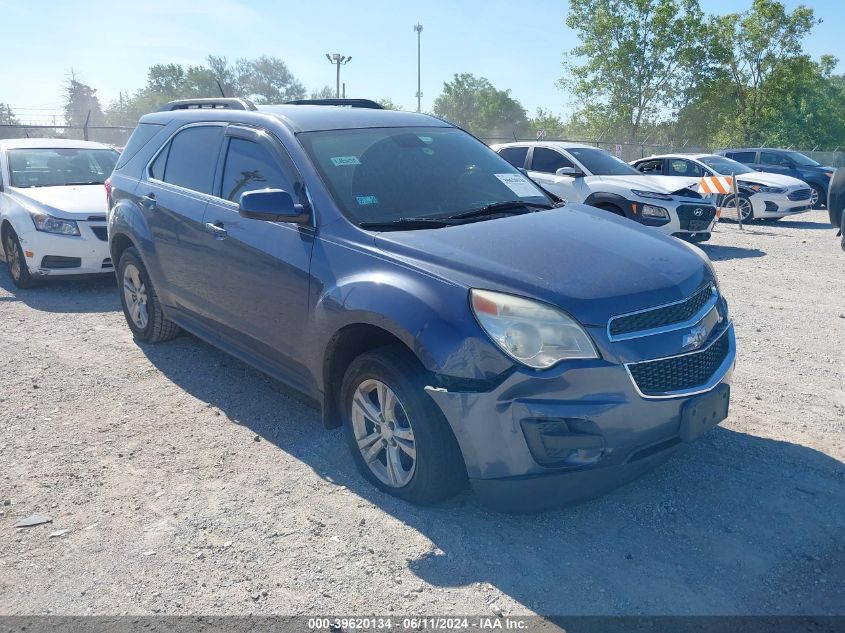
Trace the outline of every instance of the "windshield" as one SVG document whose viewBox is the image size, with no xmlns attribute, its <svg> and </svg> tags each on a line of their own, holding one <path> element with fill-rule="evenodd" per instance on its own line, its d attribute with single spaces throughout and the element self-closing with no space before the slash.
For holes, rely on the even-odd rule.
<svg viewBox="0 0 845 633">
<path fill-rule="evenodd" d="M 572 147 L 565 150 L 582 164 L 591 175 L 630 175 L 640 176 L 644 175 L 620 159 L 598 148 L 588 148 Z"/>
<path fill-rule="evenodd" d="M 323 177 L 342 212 L 355 223 L 389 223 L 411 218 L 440 218 L 502 202 L 516 201 L 550 204 L 549 199 L 533 182 L 484 144 L 459 129 L 438 127 L 415 127 L 411 128 L 368 128 L 300 133 L 298 138 Z"/>
<path fill-rule="evenodd" d="M 119 155 L 116 151 L 109 149 L 57 148 L 21 148 L 8 150 L 8 157 L 10 176 L 10 186 L 19 188 L 72 185 L 77 184 L 103 184 L 111 174 Z"/>
<path fill-rule="evenodd" d="M 795 163 L 800 166 L 820 166 L 820 163 L 798 152 L 787 152 L 787 156 Z"/>
<path fill-rule="evenodd" d="M 756 171 L 743 164 L 731 159 L 721 156 L 713 155 L 699 158 L 698 160 L 709 167 L 718 174 L 724 175 L 752 173 Z"/>
</svg>

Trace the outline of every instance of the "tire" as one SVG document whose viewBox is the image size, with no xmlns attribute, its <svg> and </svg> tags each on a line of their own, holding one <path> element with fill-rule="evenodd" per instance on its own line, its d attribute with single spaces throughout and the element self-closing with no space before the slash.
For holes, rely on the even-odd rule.
<svg viewBox="0 0 845 633">
<path fill-rule="evenodd" d="M 822 209 L 826 208 L 827 200 L 827 193 L 824 187 L 820 185 L 811 184 L 812 194 L 811 202 L 812 204 L 812 209 Z"/>
<path fill-rule="evenodd" d="M 180 332 L 180 328 L 164 315 L 158 298 L 145 267 L 136 249 L 131 247 L 125 250 L 120 259 L 117 276 L 120 289 L 120 297 L 125 318 L 135 338 L 143 342 L 156 343 L 174 339 Z"/>
<path fill-rule="evenodd" d="M 739 200 L 740 210 L 742 214 L 742 222 L 752 222 L 755 218 L 753 212 L 753 206 L 748 196 L 744 194 L 739 194 Z M 722 202 L 721 209 L 732 209 L 736 208 L 736 201 L 734 195 L 728 195 Z"/>
<path fill-rule="evenodd" d="M 3 248 L 6 262 L 8 266 L 10 276 L 15 286 L 21 289 L 33 288 L 39 282 L 30 272 L 18 236 L 12 227 L 8 225 L 6 229 L 3 233 Z"/>
<path fill-rule="evenodd" d="M 381 490 L 413 504 L 426 505 L 441 501 L 455 495 L 466 483 L 466 470 L 458 444 L 446 419 L 425 392 L 425 371 L 403 346 L 391 345 L 363 354 L 351 362 L 342 381 L 340 401 L 346 438 L 356 466 L 365 479 Z M 381 409 L 383 402 L 394 402 L 387 413 Z M 408 454 L 409 447 L 413 451 L 414 459 Z M 371 460 L 365 459 L 364 453 L 369 453 Z M 397 465 L 395 469 L 390 468 L 391 462 Z"/>
</svg>

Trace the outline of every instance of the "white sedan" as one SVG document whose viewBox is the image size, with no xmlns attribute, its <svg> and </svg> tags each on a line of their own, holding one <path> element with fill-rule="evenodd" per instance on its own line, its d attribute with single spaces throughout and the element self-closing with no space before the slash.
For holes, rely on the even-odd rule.
<svg viewBox="0 0 845 633">
<path fill-rule="evenodd" d="M 804 181 L 782 174 L 758 172 L 743 164 L 723 156 L 710 154 L 667 154 L 635 160 L 631 164 L 641 173 L 652 175 L 689 176 L 697 177 L 718 175 L 725 176 L 736 175 L 739 197 L 739 207 L 743 222 L 755 219 L 777 219 L 812 209 L 812 189 Z M 735 196 L 728 195 L 719 200 L 722 208 L 736 208 Z"/>
<path fill-rule="evenodd" d="M 104 185 L 120 155 L 113 149 L 100 143 L 52 139 L 19 139 L 15 140 L 0 140 L 0 243 L 14 283 L 21 288 L 31 287 L 40 279 L 48 277 L 113 272 L 108 246 L 106 217 L 107 205 Z"/>
</svg>

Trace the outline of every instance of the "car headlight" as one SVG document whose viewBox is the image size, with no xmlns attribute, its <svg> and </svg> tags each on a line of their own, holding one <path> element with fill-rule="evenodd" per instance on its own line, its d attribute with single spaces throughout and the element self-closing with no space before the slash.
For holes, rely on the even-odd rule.
<svg viewBox="0 0 845 633">
<path fill-rule="evenodd" d="M 643 217 L 664 218 L 668 218 L 668 212 L 665 208 L 653 205 L 643 205 L 642 208 L 641 213 Z"/>
<path fill-rule="evenodd" d="M 79 236 L 80 232 L 77 223 L 74 221 L 60 219 L 44 213 L 31 211 L 30 213 L 36 229 L 43 232 L 66 235 Z"/>
<path fill-rule="evenodd" d="M 470 290 L 470 301 L 474 315 L 482 328 L 503 352 L 515 360 L 531 368 L 542 369 L 550 367 L 563 360 L 600 358 L 589 336 L 580 324 L 560 309 L 534 300 L 497 292 L 475 289 Z"/>
<path fill-rule="evenodd" d="M 756 192 L 762 193 L 766 193 L 781 194 L 786 192 L 786 188 L 768 186 L 757 184 L 753 184 L 749 187 Z"/>
<path fill-rule="evenodd" d="M 651 191 L 636 190 L 632 189 L 632 193 L 640 197 L 647 198 L 659 199 L 664 200 L 671 200 L 673 199 L 672 195 L 664 193 Z"/>
</svg>

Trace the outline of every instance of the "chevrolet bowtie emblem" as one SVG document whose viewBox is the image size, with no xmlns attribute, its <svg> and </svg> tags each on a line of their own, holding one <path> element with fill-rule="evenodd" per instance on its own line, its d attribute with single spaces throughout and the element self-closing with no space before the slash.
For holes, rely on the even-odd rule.
<svg viewBox="0 0 845 633">
<path fill-rule="evenodd" d="M 695 327 L 687 334 L 683 338 L 683 348 L 685 349 L 689 348 L 696 349 L 700 347 L 706 339 L 707 335 L 707 331 L 705 325 L 700 325 Z"/>
</svg>

